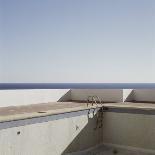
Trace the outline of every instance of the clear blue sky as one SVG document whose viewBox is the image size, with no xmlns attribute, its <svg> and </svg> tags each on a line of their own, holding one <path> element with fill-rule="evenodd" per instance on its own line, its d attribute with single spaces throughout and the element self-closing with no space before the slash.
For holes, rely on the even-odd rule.
<svg viewBox="0 0 155 155">
<path fill-rule="evenodd" d="M 0 82 L 155 82 L 155 0 L 0 0 Z"/>
</svg>

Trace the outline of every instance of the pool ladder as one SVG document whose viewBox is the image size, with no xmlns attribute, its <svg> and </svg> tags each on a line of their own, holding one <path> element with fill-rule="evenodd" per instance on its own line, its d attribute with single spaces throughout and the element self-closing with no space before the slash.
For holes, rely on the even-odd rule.
<svg viewBox="0 0 155 155">
<path fill-rule="evenodd" d="M 99 103 L 100 104 L 102 105 L 103 103 L 102 99 L 95 95 L 96 96 L 88 96 L 87 101 L 87 107 L 91 102 L 92 107 L 95 103 L 97 107 Z"/>
<path fill-rule="evenodd" d="M 103 100 L 97 96 L 95 95 L 93 96 L 88 96 L 87 101 L 87 106 L 90 104 L 93 106 L 95 103 L 96 107 L 92 109 L 94 109 L 93 114 L 93 118 L 95 115 L 95 111 L 97 111 L 96 116 L 96 127 L 95 125 L 94 130 L 96 130 L 100 128 L 102 128 L 103 124 L 103 117 L 104 107 L 103 106 L 99 108 L 101 109 L 97 110 L 98 108 L 99 103 L 101 106 L 103 104 Z M 89 110 L 88 113 L 88 117 L 90 113 L 90 112 Z"/>
</svg>

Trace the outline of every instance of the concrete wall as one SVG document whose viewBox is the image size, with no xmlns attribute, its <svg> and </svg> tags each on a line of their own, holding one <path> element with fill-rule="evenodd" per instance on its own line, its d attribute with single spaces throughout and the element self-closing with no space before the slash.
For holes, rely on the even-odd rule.
<svg viewBox="0 0 155 155">
<path fill-rule="evenodd" d="M 155 89 L 133 89 L 135 90 L 129 89 L 123 89 L 123 101 L 129 101 L 144 102 L 155 102 Z"/>
<path fill-rule="evenodd" d="M 105 114 L 104 112 L 103 123 L 103 142 L 106 143 L 121 145 L 136 147 L 146 149 L 150 149 L 155 150 L 155 115 L 150 115 L 122 113 L 106 112 Z"/>
<path fill-rule="evenodd" d="M 155 102 L 155 89 L 135 89 L 134 92 L 134 100 L 137 101 L 142 101 L 151 102 Z"/>
<path fill-rule="evenodd" d="M 4 129 L 0 130 L 0 155 L 59 155 L 67 153 L 76 151 L 83 150 L 96 145 L 102 142 L 102 129 L 100 129 L 94 130 L 94 129 L 96 125 L 96 121 L 94 117 L 89 119 L 87 115 L 81 115 L 79 116 L 78 116 L 56 120 L 40 123 L 29 125 Z"/>
<path fill-rule="evenodd" d="M 42 103 L 51 102 L 55 102 L 62 99 L 63 97 L 63 100 L 66 100 L 70 98 L 70 94 L 69 89 L 53 89 L 47 90 L 49 89 L 41 90 L 34 90 L 30 89 L 32 90 L 0 90 L 0 107 L 15 106 L 22 105 L 33 104 Z"/>
<path fill-rule="evenodd" d="M 87 100 L 88 96 L 93 96 L 95 95 L 101 98 L 102 100 L 106 102 L 106 101 L 111 102 L 122 102 L 123 100 L 123 90 L 121 89 L 72 89 L 71 92 L 71 96 L 72 100 Z"/>
<path fill-rule="evenodd" d="M 134 98 L 134 93 L 133 89 L 123 89 L 123 102 L 132 101 Z"/>
<path fill-rule="evenodd" d="M 61 101 L 76 100 L 87 100 L 87 97 L 90 96 L 96 95 L 100 97 L 103 101 L 108 102 L 114 102 L 133 101 L 138 101 L 155 102 L 155 89 L 148 89 L 150 90 L 144 89 L 138 89 L 134 90 L 130 89 L 71 89 L 73 90 L 65 89 L 44 89 L 46 90 L 40 89 L 42 90 L 36 89 L 37 90 L 30 89 L 32 90 L 0 90 L 0 107 L 14 106 L 32 104 Z"/>
<path fill-rule="evenodd" d="M 43 103 L 60 101 L 77 100 L 87 100 L 87 97 L 91 95 L 96 95 L 98 96 L 106 102 L 106 101 L 111 102 L 122 102 L 123 100 L 123 90 L 119 89 L 75 89 L 71 90 L 67 89 L 44 89 L 46 90 L 40 89 L 42 90 L 36 89 L 37 90 L 30 89 L 32 90 L 0 90 L 0 107 L 15 106 L 32 104 Z"/>
</svg>

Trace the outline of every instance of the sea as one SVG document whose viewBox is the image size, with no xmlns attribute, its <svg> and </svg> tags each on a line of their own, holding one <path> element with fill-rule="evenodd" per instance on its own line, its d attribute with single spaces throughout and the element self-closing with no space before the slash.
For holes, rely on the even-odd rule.
<svg viewBox="0 0 155 155">
<path fill-rule="evenodd" d="M 20 89 L 155 89 L 155 83 L 0 83 L 0 90 Z"/>
</svg>

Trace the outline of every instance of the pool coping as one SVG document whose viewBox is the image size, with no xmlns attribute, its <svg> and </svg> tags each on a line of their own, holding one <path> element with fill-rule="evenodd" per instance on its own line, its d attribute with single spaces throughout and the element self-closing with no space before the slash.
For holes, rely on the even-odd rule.
<svg viewBox="0 0 155 155">
<path fill-rule="evenodd" d="M 61 104 L 64 106 L 63 108 L 59 108 L 47 110 L 39 111 L 28 112 L 18 113 L 10 115 L 1 115 L 0 113 L 0 123 L 13 121 L 20 120 L 36 118 L 62 114 L 75 112 L 82 111 L 87 111 L 91 109 L 99 109 L 102 107 L 104 107 L 104 112 L 112 112 L 125 113 L 142 114 L 155 115 L 155 104 L 141 103 L 126 102 L 114 103 L 105 103 L 91 106 L 93 105 L 89 104 L 87 107 L 87 103 L 67 102 L 54 102 L 52 103 L 47 103 L 49 104 L 53 104 L 54 107 L 57 104 Z M 12 107 L 15 109 L 20 107 L 24 108 L 25 107 L 23 106 L 18 106 L 16 107 Z M 65 105 L 65 104 L 69 106 L 72 105 L 72 107 L 65 107 Z M 27 105 L 25 108 L 29 106 L 34 106 L 34 105 Z M 46 103 L 44 103 L 45 105 L 46 107 Z M 35 105 L 35 106 L 37 107 L 37 105 Z M 76 106 L 73 105 L 75 104 Z M 2 109 L 1 107 L 0 109 Z M 6 112 L 7 114 L 7 111 Z"/>
</svg>

